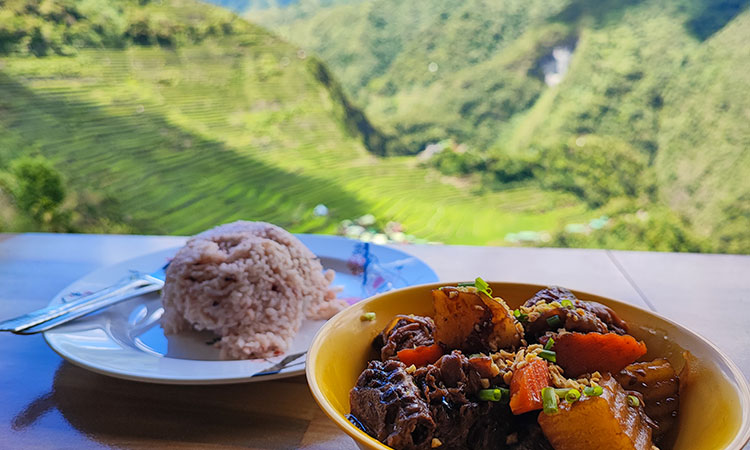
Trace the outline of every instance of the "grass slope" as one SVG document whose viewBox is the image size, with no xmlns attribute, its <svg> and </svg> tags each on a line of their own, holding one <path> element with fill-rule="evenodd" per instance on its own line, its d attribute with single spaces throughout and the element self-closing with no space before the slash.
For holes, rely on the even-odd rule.
<svg viewBox="0 0 750 450">
<path fill-rule="evenodd" d="M 119 215 L 139 233 L 191 234 L 222 222 L 241 218 L 272 221 L 298 232 L 332 232 L 338 220 L 373 212 L 379 219 L 402 221 L 409 232 L 431 240 L 474 244 L 501 243 L 505 233 L 527 229 L 543 230 L 588 217 L 591 213 L 574 197 L 522 186 L 502 192 L 478 194 L 439 175 L 436 171 L 417 167 L 410 158 L 376 159 L 340 119 L 341 106 L 310 69 L 310 62 L 293 47 L 252 26 L 248 31 L 230 36 L 203 39 L 199 44 L 184 43 L 170 48 L 133 46 L 117 49 L 77 49 L 73 56 L 5 56 L 0 74 L 0 163 L 23 155 L 44 154 L 62 172 L 73 190 L 85 190 L 116 200 Z M 177 1 L 161 5 L 172 20 L 194 7 L 193 2 Z M 312 217 L 312 207 L 324 202 L 332 212 L 331 219 Z"/>
<path fill-rule="evenodd" d="M 722 30 L 712 36 L 697 50 L 684 59 L 680 73 L 668 86 L 665 93 L 665 106 L 662 117 L 662 131 L 656 165 L 666 199 L 678 209 L 695 218 L 695 225 L 705 233 L 722 235 L 723 228 L 729 225 L 723 218 L 732 206 L 745 209 L 743 220 L 746 239 L 750 240 L 750 183 L 748 179 L 750 167 L 750 76 L 747 65 L 750 60 L 750 11 L 746 10 Z"/>
<path fill-rule="evenodd" d="M 450 137 L 478 145 L 490 144 L 497 130 L 513 113 L 524 110 L 538 96 L 543 84 L 540 79 L 525 77 L 532 65 L 547 49 L 532 42 L 516 42 L 532 25 L 539 24 L 559 10 L 560 6 L 541 1 L 509 0 L 498 2 L 479 0 L 458 3 L 445 0 L 433 0 L 421 2 L 401 2 L 393 0 L 374 0 L 325 7 L 321 6 L 317 14 L 299 13 L 311 9 L 315 2 L 302 2 L 289 8 L 247 12 L 246 18 L 269 26 L 286 38 L 321 55 L 355 101 L 365 106 L 367 114 L 379 125 L 404 138 L 408 152 L 417 153 L 426 143 Z M 539 41 L 543 41 L 558 30 L 539 30 Z M 498 54 L 509 46 L 518 49 L 497 59 Z"/>
<path fill-rule="evenodd" d="M 450 137 L 488 154 L 537 155 L 563 147 L 579 136 L 594 135 L 594 139 L 632 150 L 647 161 L 642 191 L 655 192 L 644 206 L 668 217 L 670 208 L 683 217 L 667 219 L 668 223 L 687 221 L 692 230 L 709 239 L 708 247 L 716 251 L 750 252 L 750 185 L 744 181 L 750 176 L 748 113 L 749 108 L 748 0 L 641 0 L 628 2 L 569 0 L 552 4 L 535 0 L 492 2 L 473 0 L 461 3 L 433 0 L 415 3 L 392 0 L 373 0 L 333 6 L 302 0 L 298 6 L 248 12 L 246 17 L 272 27 L 293 42 L 321 55 L 376 125 L 401 137 L 410 151 L 419 151 L 427 143 Z M 575 45 L 570 67 L 561 84 L 551 87 L 542 82 L 539 65 L 555 45 Z M 721 230 L 728 225 L 733 231 L 727 235 Z"/>
</svg>

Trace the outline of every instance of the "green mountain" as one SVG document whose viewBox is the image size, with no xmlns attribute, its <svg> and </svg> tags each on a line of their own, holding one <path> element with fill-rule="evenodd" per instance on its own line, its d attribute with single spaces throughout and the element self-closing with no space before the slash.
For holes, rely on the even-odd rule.
<svg viewBox="0 0 750 450">
<path fill-rule="evenodd" d="M 624 2 L 580 0 L 549 2 L 538 0 L 401 2 L 396 0 L 371 0 L 331 6 L 302 0 L 296 5 L 246 13 L 247 19 L 269 26 L 285 38 L 320 56 L 340 79 L 345 89 L 378 129 L 401 140 L 400 148 L 409 154 L 421 151 L 428 144 L 449 138 L 469 147 L 467 152 L 442 153 L 431 162 L 446 174 L 487 173 L 502 187 L 519 180 L 570 193 L 618 218 L 610 229 L 623 231 L 616 239 L 597 231 L 584 236 L 567 236 L 561 229 L 554 241 L 564 245 L 620 246 L 623 241 L 641 249 L 645 228 L 675 230 L 676 240 L 697 242 L 689 245 L 675 244 L 675 249 L 750 252 L 750 159 L 748 117 L 750 109 L 750 60 L 747 47 L 750 13 L 747 0 L 645 0 Z M 626 221 L 624 217 L 652 217 L 638 226 Z M 703 237 L 703 244 L 687 236 L 694 232 Z"/>
<path fill-rule="evenodd" d="M 566 223 L 584 221 L 599 214 L 569 193 L 546 191 L 535 185 L 515 185 L 501 191 L 478 191 L 463 178 L 448 177 L 407 157 L 375 158 L 384 136 L 352 103 L 324 64 L 270 33 L 224 10 L 188 0 L 55 1 L 7 0 L 0 11 L 0 197 L 0 228 L 7 230 L 51 230 L 191 234 L 222 222 L 238 219 L 268 220 L 298 232 L 333 232 L 340 221 L 372 212 L 382 225 L 391 220 L 402 222 L 408 232 L 429 240 L 473 244 L 503 243 L 505 234 L 525 230 L 549 230 Z M 317 217 L 312 208 L 325 203 L 331 214 Z"/>
<path fill-rule="evenodd" d="M 721 251 L 750 252 L 750 183 L 748 179 L 750 164 L 750 75 L 748 69 L 750 58 L 750 13 L 746 11 L 709 39 L 694 53 L 685 58 L 679 73 L 665 91 L 665 107 L 662 115 L 659 148 L 655 163 L 663 195 L 671 205 L 693 218 L 696 227 L 704 233 L 715 236 Z"/>
</svg>

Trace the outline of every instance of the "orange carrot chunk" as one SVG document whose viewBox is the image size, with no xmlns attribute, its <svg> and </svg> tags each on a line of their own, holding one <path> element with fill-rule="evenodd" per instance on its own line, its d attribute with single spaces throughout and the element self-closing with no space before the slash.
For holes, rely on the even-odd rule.
<svg viewBox="0 0 750 450">
<path fill-rule="evenodd" d="M 567 377 L 576 377 L 582 374 L 598 371 L 602 373 L 609 372 L 615 374 L 645 354 L 647 349 L 645 344 L 628 335 L 620 335 L 613 333 L 604 334 L 594 332 L 585 334 L 579 333 L 566 333 L 555 337 L 554 349 L 556 353 L 556 363 L 563 368 Z"/>
<path fill-rule="evenodd" d="M 397 358 L 407 366 L 413 365 L 420 367 L 433 363 L 439 359 L 443 354 L 442 348 L 437 343 L 430 346 L 421 346 L 410 349 L 404 349 L 397 352 Z"/>
<path fill-rule="evenodd" d="M 541 359 L 533 359 L 521 368 L 515 370 L 511 379 L 510 392 L 511 392 L 510 405 L 513 414 L 522 414 L 530 411 L 542 409 L 543 405 L 541 392 L 543 388 L 548 387 L 550 383 L 548 367 L 547 363 Z"/>
</svg>

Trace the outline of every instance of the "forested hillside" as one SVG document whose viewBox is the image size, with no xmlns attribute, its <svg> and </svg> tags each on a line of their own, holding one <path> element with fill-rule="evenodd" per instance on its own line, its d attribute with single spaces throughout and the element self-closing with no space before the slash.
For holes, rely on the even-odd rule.
<svg viewBox="0 0 750 450">
<path fill-rule="evenodd" d="M 189 234 L 232 219 L 267 220 L 300 232 L 335 232 L 340 221 L 375 214 L 378 228 L 398 220 L 408 232 L 427 240 L 481 244 L 503 244 L 506 234 L 524 230 L 548 231 L 561 224 L 584 221 L 597 214 L 570 193 L 546 191 L 534 185 L 518 185 L 502 191 L 480 191 L 458 178 L 444 176 L 408 157 L 380 158 L 373 156 L 385 138 L 352 103 L 324 64 L 259 27 L 243 21 L 227 11 L 189 0 L 108 2 L 61 0 L 45 1 L 21 0 L 3 2 L 0 34 L 0 230 L 28 230 Z M 327 216 L 313 213 L 317 204 L 327 205 Z"/>
<path fill-rule="evenodd" d="M 453 139 L 454 144 L 430 159 L 430 164 L 449 175 L 482 174 L 481 185 L 499 190 L 518 182 L 571 193 L 612 218 L 605 228 L 573 233 L 561 229 L 553 235 L 559 245 L 623 246 L 655 248 L 661 235 L 675 239 L 666 248 L 750 252 L 750 127 L 750 54 L 747 46 L 750 15 L 747 0 L 645 0 L 628 2 L 572 0 L 551 3 L 538 0 L 401 2 L 394 0 L 355 1 L 333 6 L 303 0 L 288 7 L 249 11 L 245 17 L 273 28 L 281 35 L 323 58 L 376 128 L 401 140 L 390 148 L 416 154 L 432 143 Z"/>
<path fill-rule="evenodd" d="M 750 133 L 750 34 L 750 14 L 746 10 L 723 29 L 719 30 L 696 52 L 685 59 L 680 72 L 665 90 L 665 107 L 661 117 L 661 128 L 655 165 L 664 197 L 671 205 L 694 219 L 696 227 L 704 233 L 714 236 L 720 251 L 750 252 Z"/>
</svg>

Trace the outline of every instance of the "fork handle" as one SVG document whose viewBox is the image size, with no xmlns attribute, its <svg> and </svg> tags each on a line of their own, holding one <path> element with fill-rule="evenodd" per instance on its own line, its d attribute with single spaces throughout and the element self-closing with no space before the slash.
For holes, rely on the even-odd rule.
<svg viewBox="0 0 750 450">
<path fill-rule="evenodd" d="M 16 333 L 39 324 L 43 323 L 61 316 L 67 313 L 81 309 L 103 298 L 120 294 L 147 285 L 152 285 L 154 281 L 145 279 L 140 276 L 133 276 L 122 279 L 114 285 L 108 287 L 70 302 L 48 306 L 17 317 L 0 322 L 0 331 L 10 331 Z"/>
<path fill-rule="evenodd" d="M 128 299 L 134 297 L 156 291 L 162 288 L 164 283 L 155 283 L 139 287 L 116 294 L 109 295 L 90 302 L 83 307 L 31 327 L 28 327 L 22 330 L 13 333 L 24 335 L 40 333 L 71 321 L 78 318 Z"/>
</svg>

